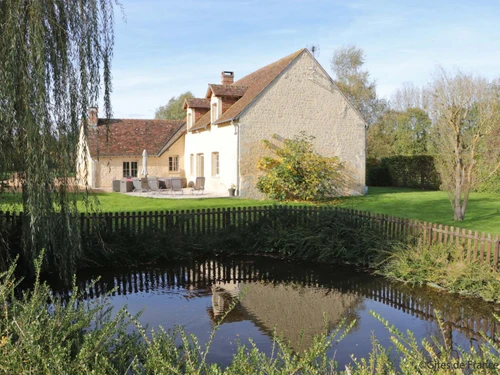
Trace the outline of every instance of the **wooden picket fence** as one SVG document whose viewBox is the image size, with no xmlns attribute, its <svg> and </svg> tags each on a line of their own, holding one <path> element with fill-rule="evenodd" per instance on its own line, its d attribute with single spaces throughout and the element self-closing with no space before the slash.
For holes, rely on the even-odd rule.
<svg viewBox="0 0 500 375">
<path fill-rule="evenodd" d="M 359 225 L 367 225 L 382 232 L 386 237 L 395 239 L 414 238 L 426 244 L 455 244 L 462 249 L 462 255 L 465 260 L 490 264 L 494 269 L 498 270 L 500 242 L 498 235 L 468 230 L 462 228 L 440 224 L 423 222 L 387 215 L 357 210 L 333 207 L 293 206 L 264 206 L 260 207 L 249 207 L 162 211 L 106 213 L 80 214 L 80 229 L 83 234 L 90 235 L 99 231 L 118 232 L 124 230 L 133 233 L 141 234 L 151 230 L 162 232 L 175 229 L 182 235 L 195 235 L 199 234 L 214 235 L 220 230 L 229 226 L 239 227 L 259 221 L 274 214 L 285 214 L 294 218 L 295 222 L 306 225 L 309 220 L 327 212 L 333 212 Z M 0 211 L 0 236 L 4 227 L 7 233 L 12 233 L 10 229 L 18 229 L 22 227 L 23 213 L 14 214 Z"/>
</svg>

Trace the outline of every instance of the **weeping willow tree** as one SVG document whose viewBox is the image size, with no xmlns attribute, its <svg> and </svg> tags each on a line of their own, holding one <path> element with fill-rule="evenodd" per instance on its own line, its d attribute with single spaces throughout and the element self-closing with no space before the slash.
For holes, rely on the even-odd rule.
<svg viewBox="0 0 500 375">
<path fill-rule="evenodd" d="M 103 95 L 105 116 L 111 117 L 110 93 L 111 89 L 111 76 L 110 72 L 114 38 L 113 30 L 115 1 L 111 0 L 0 0 L 0 175 L 13 176 L 16 191 L 21 191 L 24 220 L 21 249 L 29 265 L 45 248 L 46 265 L 59 271 L 60 278 L 66 279 L 73 273 L 81 252 L 81 239 L 72 177 L 75 173 L 76 153 L 80 125 L 87 132 L 86 109 L 98 102 L 99 96 Z M 2 260 L 7 263 L 8 251 L 4 246 Z M 0 194 L 9 194 L 3 190 Z"/>
</svg>

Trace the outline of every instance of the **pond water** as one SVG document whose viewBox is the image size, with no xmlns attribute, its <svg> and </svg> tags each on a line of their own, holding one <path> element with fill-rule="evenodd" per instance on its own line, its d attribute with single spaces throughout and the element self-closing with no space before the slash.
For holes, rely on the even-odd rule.
<svg viewBox="0 0 500 375">
<path fill-rule="evenodd" d="M 417 340 L 434 335 L 456 347 L 469 348 L 482 340 L 478 332 L 482 331 L 491 337 L 500 333 L 500 328 L 492 315 L 497 306 L 477 299 L 465 298 L 440 292 L 429 288 L 412 287 L 374 276 L 351 267 L 289 262 L 270 258 L 239 257 L 235 258 L 220 258 L 203 261 L 178 262 L 132 269 L 100 269 L 78 274 L 78 282 L 83 288 L 100 275 L 100 280 L 84 294 L 86 299 L 98 298 L 113 288 L 118 287 L 109 300 L 116 309 L 126 306 L 133 315 L 144 309 L 140 322 L 151 327 L 163 326 L 166 330 L 182 324 L 188 332 L 197 336 L 202 346 L 206 343 L 214 326 L 232 302 L 232 298 L 243 291 L 242 300 L 228 314 L 217 332 L 208 356 L 209 361 L 227 365 L 235 352 L 237 341 L 246 345 L 251 338 L 258 348 L 270 354 L 272 347 L 272 337 L 274 329 L 287 340 L 296 351 L 309 346 L 313 335 L 324 332 L 326 315 L 328 329 L 332 331 L 343 317 L 349 322 L 355 319 L 355 325 L 346 338 L 332 348 L 331 353 L 342 368 L 351 361 L 350 354 L 358 358 L 368 356 L 372 346 L 371 339 L 373 335 L 385 346 L 390 346 L 389 334 L 385 327 L 369 313 L 371 309 L 402 331 L 409 329 L 414 332 Z M 445 323 L 445 336 L 441 335 L 433 310 L 441 310 Z"/>
</svg>

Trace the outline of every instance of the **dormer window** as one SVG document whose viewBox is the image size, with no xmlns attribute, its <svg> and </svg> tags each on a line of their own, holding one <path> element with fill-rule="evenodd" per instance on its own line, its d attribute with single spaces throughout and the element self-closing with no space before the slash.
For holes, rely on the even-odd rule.
<svg viewBox="0 0 500 375">
<path fill-rule="evenodd" d="M 211 108 L 211 122 L 214 123 L 218 118 L 218 110 L 217 103 L 212 103 Z"/>
<path fill-rule="evenodd" d="M 188 109 L 187 118 L 187 128 L 190 129 L 193 125 L 193 121 L 192 110 L 190 109 Z"/>
</svg>

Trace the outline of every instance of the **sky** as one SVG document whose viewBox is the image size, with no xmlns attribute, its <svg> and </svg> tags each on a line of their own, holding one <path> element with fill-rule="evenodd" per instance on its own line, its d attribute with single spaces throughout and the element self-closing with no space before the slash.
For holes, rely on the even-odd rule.
<svg viewBox="0 0 500 375">
<path fill-rule="evenodd" d="M 363 50 L 366 58 L 364 67 L 370 74 L 370 79 L 376 81 L 378 96 L 389 100 L 395 90 L 408 81 L 422 87 L 429 83 L 438 64 L 448 70 L 458 69 L 492 79 L 500 77 L 500 0 L 407 1 L 357 0 L 155 0 L 120 0 L 123 10 L 116 8 L 115 46 L 112 70 L 113 78 L 112 106 L 115 118 L 154 118 L 155 110 L 171 98 L 189 90 L 197 97 L 205 97 L 208 83 L 220 83 L 220 73 L 224 70 L 234 71 L 236 80 L 266 65 L 309 45 L 319 45 L 318 62 L 331 74 L 330 62 L 335 50 L 344 45 L 355 45 Z"/>
</svg>

